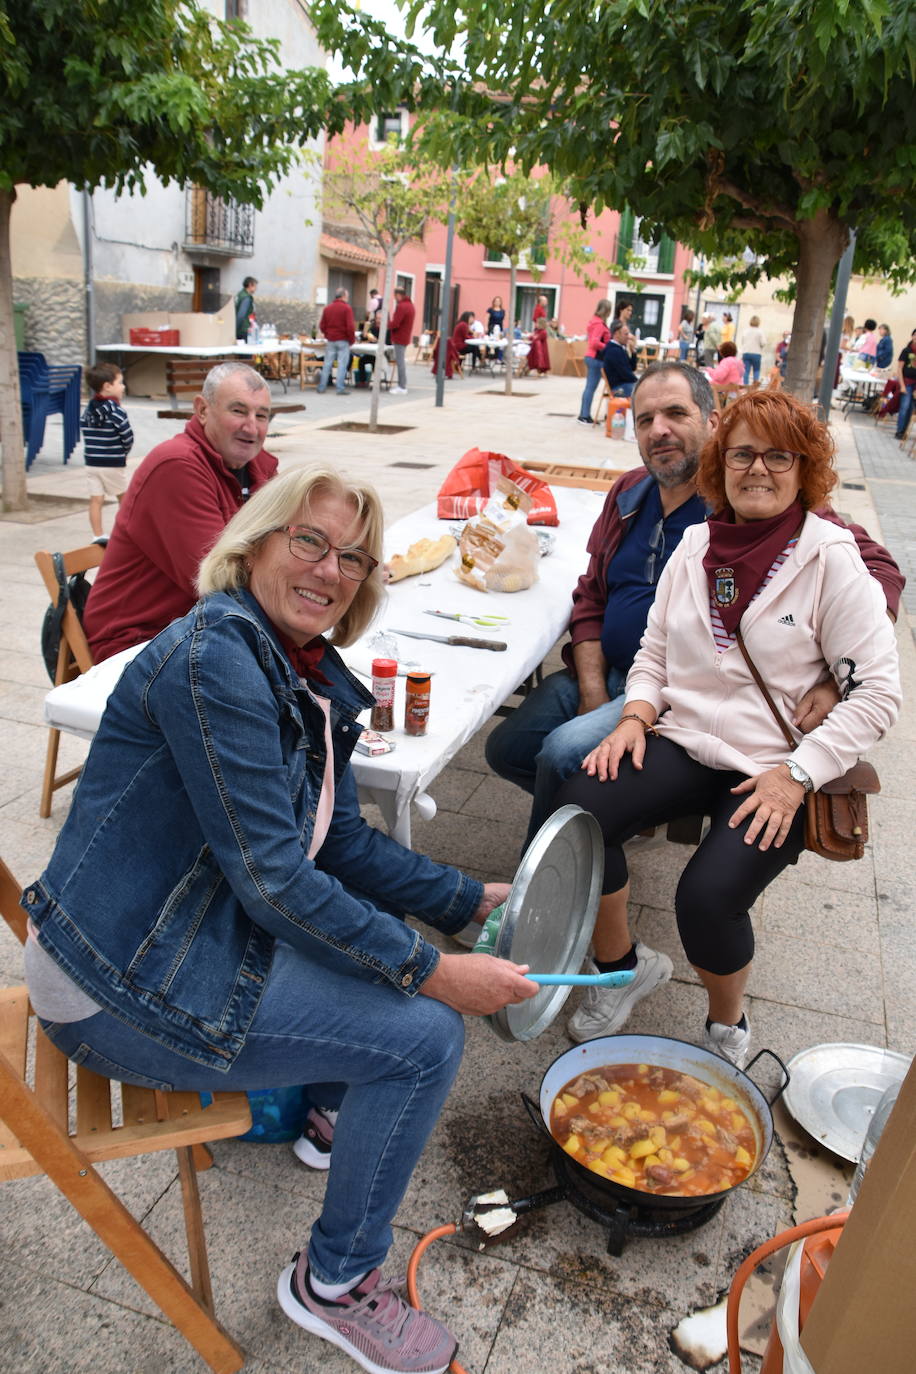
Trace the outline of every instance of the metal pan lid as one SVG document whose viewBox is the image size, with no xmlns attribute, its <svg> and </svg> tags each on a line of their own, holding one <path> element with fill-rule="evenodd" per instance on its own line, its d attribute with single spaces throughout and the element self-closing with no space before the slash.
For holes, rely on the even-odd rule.
<svg viewBox="0 0 916 1374">
<path fill-rule="evenodd" d="M 494 955 L 528 965 L 536 972 L 575 973 L 580 969 L 592 932 L 603 880 L 603 841 L 598 823 L 591 814 L 572 804 L 561 808 L 545 822 L 525 852 L 506 902 L 493 949 Z M 557 1016 L 571 990 L 568 986 L 543 987 L 536 996 L 519 1005 L 507 1006 L 487 1019 L 501 1039 L 526 1042 L 540 1034 Z"/>
<path fill-rule="evenodd" d="M 792 1080 L 784 1095 L 785 1105 L 794 1118 L 817 1140 L 843 1159 L 853 1162 L 858 1159 L 869 1121 L 885 1089 L 906 1076 L 911 1061 L 909 1056 L 875 1046 L 846 1042 L 816 1045 L 800 1052 L 787 1064 Z"/>
</svg>

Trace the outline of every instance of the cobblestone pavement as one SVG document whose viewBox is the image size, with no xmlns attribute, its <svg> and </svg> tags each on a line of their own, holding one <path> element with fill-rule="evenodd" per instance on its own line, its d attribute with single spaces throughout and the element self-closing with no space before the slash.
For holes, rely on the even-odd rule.
<svg viewBox="0 0 916 1374">
<path fill-rule="evenodd" d="M 715 1302 L 750 1249 L 792 1222 L 796 1204 L 791 1123 L 776 1103 L 777 1139 L 764 1165 L 700 1231 L 675 1238 L 635 1240 L 613 1258 L 600 1225 L 565 1203 L 532 1213 L 504 1244 L 479 1254 L 463 1236 L 435 1245 L 422 1264 L 420 1291 L 427 1306 L 448 1321 L 460 1339 L 462 1364 L 474 1374 L 673 1374 L 686 1368 L 669 1346 L 669 1333 L 688 1310 Z M 872 841 L 861 864 L 832 865 L 808 856 L 771 886 L 755 911 L 758 952 L 749 990 L 756 1042 L 787 1058 L 816 1043 L 850 1041 L 912 1052 L 916 1046 L 916 948 L 912 851 L 916 798 L 911 759 L 916 723 L 909 696 L 899 726 L 873 754 L 884 788 L 872 805 Z M 5 1368 L 32 1374 L 181 1374 L 204 1368 L 87 1228 L 43 1180 L 1 1188 L 0 1350 Z M 398 435 L 365 436 L 324 428 L 336 420 L 366 418 L 365 398 L 305 395 L 306 414 L 278 418 L 271 443 L 285 467 L 319 456 L 375 479 L 391 520 L 431 499 L 450 465 L 473 444 L 519 456 L 632 466 L 637 450 L 574 423 L 582 382 L 564 377 L 519 382 L 511 399 L 489 377 L 449 383 L 444 410 L 435 410 L 426 369 L 413 368 L 408 397 L 383 399 L 381 419 L 408 426 Z M 324 1178 L 298 1164 L 287 1146 L 226 1142 L 216 1147 L 216 1166 L 201 1178 L 218 1313 L 248 1351 L 251 1374 L 345 1374 L 355 1368 L 342 1354 L 291 1326 L 275 1305 L 275 1276 L 305 1237 L 320 1204 Z M 51 820 L 38 819 L 38 793 L 47 736 L 40 713 L 48 684 L 38 653 L 38 628 L 47 601 L 31 557 L 36 548 L 74 548 L 88 539 L 84 469 L 77 454 L 65 470 L 52 428 L 29 488 L 77 503 L 52 519 L 0 522 L 0 711 L 4 744 L 0 791 L 0 851 L 23 883 L 41 871 L 68 805 L 68 790 L 56 793 Z M 402 1268 L 419 1234 L 458 1216 L 470 1194 L 502 1185 L 516 1198 L 552 1183 L 547 1153 L 521 1106 L 520 1092 L 536 1095 L 543 1072 L 568 1045 L 562 1015 L 551 1029 L 529 1044 L 506 1045 L 483 1022 L 470 1022 L 463 1070 L 396 1219 L 392 1269 Z M 439 814 L 414 825 L 415 847 L 492 879 L 511 877 L 525 828 L 527 798 L 488 772 L 483 758 L 483 732 L 464 748 L 431 788 Z M 627 1029 L 693 1041 L 703 1021 L 702 991 L 680 950 L 671 906 L 685 850 L 664 842 L 633 856 L 633 915 L 639 937 L 674 958 L 674 979 L 637 1008 Z M 916 592 L 916 530 L 910 465 L 867 419 L 835 417 L 841 475 L 838 507 L 883 536 L 914 579 L 906 606 Z M 179 1265 L 183 1264 L 178 1186 L 171 1157 L 105 1165 L 105 1174 Z M 135 461 L 178 426 L 155 419 L 155 403 L 128 402 L 138 436 Z M 20 951 L 8 937 L 0 940 L 0 980 L 20 981 Z M 899 638 L 905 685 L 913 684 L 916 652 L 904 613 Z M 84 746 L 65 738 L 64 757 L 78 763 Z M 805 1149 L 828 1166 L 828 1154 L 805 1137 Z"/>
</svg>

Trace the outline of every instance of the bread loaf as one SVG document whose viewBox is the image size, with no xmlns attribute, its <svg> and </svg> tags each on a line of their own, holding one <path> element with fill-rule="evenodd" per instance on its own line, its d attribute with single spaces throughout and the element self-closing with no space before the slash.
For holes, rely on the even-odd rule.
<svg viewBox="0 0 916 1374">
<path fill-rule="evenodd" d="M 404 555 L 393 555 L 387 564 L 388 582 L 396 582 L 409 576 L 431 571 L 438 567 L 456 548 L 456 541 L 452 535 L 446 534 L 435 540 L 424 538 L 412 544 Z"/>
</svg>

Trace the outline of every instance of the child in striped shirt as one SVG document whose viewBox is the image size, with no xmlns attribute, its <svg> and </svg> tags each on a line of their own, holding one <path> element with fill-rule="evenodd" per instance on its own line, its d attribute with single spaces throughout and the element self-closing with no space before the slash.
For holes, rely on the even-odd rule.
<svg viewBox="0 0 916 1374">
<path fill-rule="evenodd" d="M 121 404 L 126 386 L 121 370 L 112 363 L 98 363 L 86 370 L 87 384 L 93 394 L 81 417 L 84 457 L 88 472 L 90 492 L 89 518 L 95 542 L 107 543 L 107 538 L 103 533 L 102 512 L 105 496 L 113 496 L 120 503 L 127 486 L 126 460 L 133 443 L 133 433 L 126 413 Z"/>
</svg>

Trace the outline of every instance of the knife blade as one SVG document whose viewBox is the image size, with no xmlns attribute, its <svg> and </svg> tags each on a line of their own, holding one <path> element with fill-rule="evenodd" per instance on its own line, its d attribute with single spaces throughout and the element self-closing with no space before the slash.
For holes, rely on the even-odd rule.
<svg viewBox="0 0 916 1374">
<path fill-rule="evenodd" d="M 504 651 L 508 648 L 505 642 L 458 636 L 442 636 L 420 632 L 394 629 L 389 632 L 407 637 L 433 641 L 450 645 L 486 649 L 496 651 Z"/>
</svg>

